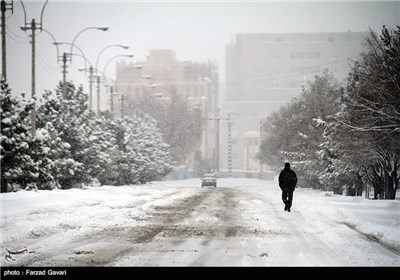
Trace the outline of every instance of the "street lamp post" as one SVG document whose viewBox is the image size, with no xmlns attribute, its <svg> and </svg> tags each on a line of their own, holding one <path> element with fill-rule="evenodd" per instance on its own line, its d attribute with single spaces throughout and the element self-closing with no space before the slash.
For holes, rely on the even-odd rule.
<svg viewBox="0 0 400 280">
<path fill-rule="evenodd" d="M 89 68 L 78 69 L 80 70 L 78 71 L 88 71 L 89 73 L 89 110 L 92 111 L 92 103 L 93 97 L 92 99 L 93 85 L 93 79 L 94 69 L 91 63 L 86 57 L 79 54 L 71 54 L 74 55 L 83 57 L 84 60 L 90 65 Z"/>
<path fill-rule="evenodd" d="M 78 32 L 73 39 L 72 43 L 61 42 L 57 42 L 54 37 L 55 36 L 52 36 L 54 41 L 53 44 L 57 46 L 62 45 L 70 45 L 70 52 L 65 54 L 65 51 L 61 57 L 57 54 L 57 57 L 59 63 L 60 59 L 63 64 L 62 66 L 63 80 L 63 85 L 62 92 L 63 98 L 65 98 L 66 92 L 66 83 L 67 65 L 67 61 L 70 61 L 72 64 L 73 49 L 74 47 L 78 49 L 80 52 L 82 57 L 85 58 L 85 69 L 86 67 L 86 61 L 87 61 L 86 57 L 83 52 L 79 47 L 75 45 L 75 41 L 76 41 L 80 34 L 87 30 L 94 29 L 103 31 L 107 31 L 109 27 L 87 27 Z M 57 53 L 58 53 L 58 47 L 57 49 Z M 51 35 L 51 33 L 47 32 L 48 33 Z"/>
<path fill-rule="evenodd" d="M 219 173 L 220 169 L 219 157 L 220 149 L 220 120 L 226 120 L 230 121 L 230 114 L 229 117 L 220 117 L 220 109 L 218 106 L 217 109 L 216 116 L 214 117 L 210 117 L 209 120 L 215 120 L 216 122 L 216 172 Z"/>
<path fill-rule="evenodd" d="M 132 54 L 119 54 L 121 55 L 116 55 L 110 58 L 106 63 L 103 69 L 103 76 L 105 75 L 106 71 L 107 68 L 110 62 L 115 59 L 119 57 L 127 57 L 131 58 L 135 56 Z M 97 91 L 98 89 L 97 96 L 97 100 L 98 112 L 100 112 L 100 78 L 98 75 L 97 82 Z"/>
<path fill-rule="evenodd" d="M 99 60 L 103 52 L 109 48 L 114 47 L 119 47 L 125 49 L 129 49 L 129 46 L 128 45 L 120 44 L 112 44 L 114 45 L 109 45 L 103 48 L 99 53 L 96 59 L 96 63 L 95 65 L 96 69 L 100 69 L 98 68 Z"/>
<path fill-rule="evenodd" d="M 85 71 L 89 72 L 89 110 L 92 111 L 93 95 L 93 84 L 94 70 L 93 66 L 89 63 L 90 64 L 89 68 L 78 69 L 80 70 L 78 71 Z M 76 53 L 75 55 L 77 55 Z"/>
<path fill-rule="evenodd" d="M 43 14 L 46 6 L 48 2 L 48 0 L 45 2 L 42 8 L 40 22 L 36 22 L 33 17 L 31 23 L 28 23 L 26 19 L 26 12 L 25 7 L 22 0 L 20 0 L 24 13 L 24 26 L 20 26 L 21 30 L 25 31 L 30 30 L 31 32 L 31 44 L 32 48 L 31 55 L 31 98 L 34 102 L 32 110 L 31 117 L 32 129 L 31 127 L 32 136 L 35 137 L 36 135 L 36 96 L 35 91 L 36 85 L 35 74 L 35 62 L 36 32 L 37 30 L 42 31 L 43 19 Z"/>
<path fill-rule="evenodd" d="M 105 75 L 105 73 L 103 73 L 103 82 L 107 81 L 106 80 L 106 78 L 114 83 L 114 84 L 115 85 L 111 85 L 105 84 L 106 89 L 108 86 L 110 89 L 110 106 L 111 118 L 115 117 L 114 116 L 114 86 L 116 86 L 115 87 L 117 91 L 117 84 L 115 80 Z"/>
<path fill-rule="evenodd" d="M 67 68 L 67 61 L 72 61 L 72 53 L 68 53 L 64 52 L 62 56 L 57 55 L 58 59 L 58 62 L 62 62 L 63 83 L 62 94 L 63 98 L 65 98 L 66 92 L 66 74 L 68 73 Z M 87 59 L 81 48 L 80 48 L 76 45 L 72 46 L 74 47 L 80 51 L 82 59 L 83 57 L 84 59 L 85 69 L 86 67 Z M 55 41 L 53 44 L 58 48 L 59 45 L 72 45 L 71 43 L 63 42 L 59 42 Z M 57 52 L 58 54 L 58 49 Z"/>
<path fill-rule="evenodd" d="M 72 53 L 74 45 L 75 45 L 75 42 L 79 36 L 81 34 L 85 31 L 92 29 L 100 30 L 103 31 L 107 31 L 108 29 L 108 27 L 103 26 L 101 27 L 88 27 L 83 29 L 79 32 L 77 33 L 73 39 L 70 50 L 70 53 Z"/>
<path fill-rule="evenodd" d="M 96 60 L 95 69 L 97 76 L 97 109 L 99 114 L 100 112 L 100 79 L 101 79 L 99 71 L 99 61 L 101 56 L 104 52 L 106 50 L 113 47 L 117 47 L 125 49 L 129 49 L 129 46 L 124 44 L 113 44 L 105 47 L 101 50 L 97 56 Z M 103 74 L 104 76 L 104 72 L 103 70 Z M 126 55 L 129 57 L 131 56 Z M 133 58 L 133 55 L 132 56 Z"/>
<path fill-rule="evenodd" d="M 13 13 L 13 4 L 12 0 L 11 3 L 7 3 L 5 0 L 1 0 L 1 28 L 2 56 L 2 76 L 6 81 L 7 77 L 6 57 L 6 17 L 5 15 L 7 10 L 11 10 L 11 13 Z"/>
<path fill-rule="evenodd" d="M 72 44 L 67 42 L 64 42 L 56 41 L 52 43 L 56 46 L 65 45 L 72 46 Z M 81 57 L 85 57 L 86 59 L 86 56 L 81 48 L 76 45 L 73 45 L 74 49 L 75 48 L 80 52 L 81 56 Z M 86 65 L 87 61 L 85 60 L 84 59 L 85 67 L 86 69 L 87 67 L 87 63 Z M 66 53 L 66 54 L 70 56 L 72 54 L 70 53 Z M 59 58 L 62 58 L 62 56 L 59 56 Z"/>
</svg>

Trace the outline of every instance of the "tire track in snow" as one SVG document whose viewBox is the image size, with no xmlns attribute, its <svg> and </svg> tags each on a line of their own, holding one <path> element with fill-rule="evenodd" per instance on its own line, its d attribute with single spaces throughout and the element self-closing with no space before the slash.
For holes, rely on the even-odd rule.
<svg viewBox="0 0 400 280">
<path fill-rule="evenodd" d="M 47 239 L 61 238 L 58 233 L 57 236 L 52 235 L 38 236 L 35 243 L 30 243 L 36 250 L 30 251 L 29 255 L 20 260 L 17 265 L 28 266 L 54 265 L 69 266 L 103 266 L 108 264 L 121 256 L 131 253 L 133 244 L 150 242 L 154 237 L 167 228 L 175 221 L 182 219 L 191 213 L 197 205 L 209 195 L 207 192 L 200 192 L 196 190 L 196 192 L 190 192 L 187 197 L 171 199 L 170 203 L 166 206 L 157 206 L 146 213 L 148 217 L 143 226 L 131 225 L 106 227 L 93 229 L 80 234 L 75 235 L 73 239 L 67 241 L 61 239 L 59 243 L 50 247 L 45 246 Z M 181 192 L 175 191 L 167 195 L 171 196 Z M 93 252 L 89 254 L 82 254 L 79 252 Z M 154 203 L 154 200 L 145 203 Z M 157 196 L 155 200 L 161 200 Z M 135 216 L 131 218 L 135 221 Z"/>
<path fill-rule="evenodd" d="M 372 234 L 365 233 L 360 230 L 353 224 L 346 222 L 345 223 L 344 221 L 339 223 L 345 225 L 349 228 L 354 231 L 358 233 L 365 238 L 370 241 L 374 243 L 378 244 L 386 249 L 390 251 L 398 256 L 400 256 L 400 248 L 394 246 L 390 244 L 383 241 L 376 236 Z"/>
</svg>

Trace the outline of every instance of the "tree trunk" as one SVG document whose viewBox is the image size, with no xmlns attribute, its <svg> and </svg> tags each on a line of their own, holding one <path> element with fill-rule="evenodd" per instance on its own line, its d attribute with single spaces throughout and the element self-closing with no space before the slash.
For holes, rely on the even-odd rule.
<svg viewBox="0 0 400 280">
<path fill-rule="evenodd" d="M 396 184 L 397 176 L 397 170 L 399 158 L 398 154 L 387 152 L 383 152 L 385 153 L 380 153 L 380 164 L 382 172 L 381 173 L 382 175 L 384 198 L 390 200 L 395 198 L 398 182 Z"/>
<path fill-rule="evenodd" d="M 357 172 L 357 177 L 355 182 L 356 194 L 354 195 L 358 196 L 362 196 L 362 191 L 363 193 L 364 186 L 361 175 L 358 173 Z"/>
<path fill-rule="evenodd" d="M 375 163 L 372 167 L 373 176 L 372 177 L 372 183 L 374 190 L 374 199 L 382 199 L 382 194 L 383 186 L 380 174 L 380 165 L 377 163 Z"/>
</svg>

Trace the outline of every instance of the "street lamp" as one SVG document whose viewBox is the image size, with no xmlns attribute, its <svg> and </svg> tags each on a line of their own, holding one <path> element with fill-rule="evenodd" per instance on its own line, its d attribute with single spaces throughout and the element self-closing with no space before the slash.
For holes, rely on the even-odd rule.
<svg viewBox="0 0 400 280">
<path fill-rule="evenodd" d="M 105 65 L 102 72 L 104 77 L 106 72 L 107 67 L 112 60 L 119 57 L 127 57 L 131 58 L 135 56 L 132 54 L 119 54 L 121 55 L 116 55 L 110 58 Z M 97 75 L 97 104 L 98 112 L 100 112 L 100 77 L 101 76 Z M 97 69 L 96 67 L 96 71 L 101 72 Z"/>
<path fill-rule="evenodd" d="M 59 49 L 57 43 L 56 45 L 57 41 L 55 37 L 52 33 L 47 30 L 43 28 L 42 27 L 42 31 L 43 31 L 49 35 L 52 39 L 53 41 L 54 46 L 55 44 L 57 55 L 57 59 L 58 61 L 59 53 Z"/>
<path fill-rule="evenodd" d="M 85 69 L 86 67 L 86 57 L 81 49 L 75 45 L 75 42 L 79 35 L 83 33 L 84 31 L 92 29 L 95 29 L 103 31 L 107 31 L 109 27 L 88 27 L 81 30 L 81 31 L 76 34 L 71 44 L 64 42 L 57 42 L 53 36 L 52 36 L 54 41 L 53 43 L 57 48 L 57 53 L 58 51 L 58 45 L 64 44 L 69 45 L 71 46 L 69 54 L 64 52 L 62 57 L 63 67 L 62 65 L 63 71 L 63 83 L 62 94 L 64 98 L 66 94 L 66 82 L 67 64 L 68 58 L 71 63 L 72 63 L 73 49 L 75 47 L 80 51 L 82 55 L 81 55 L 85 60 Z M 60 59 L 59 55 L 56 59 Z"/>
<path fill-rule="evenodd" d="M 106 78 L 110 80 L 114 85 L 115 86 L 112 85 L 104 84 L 106 88 L 109 87 L 110 89 L 110 106 L 111 118 L 115 117 L 114 116 L 114 87 L 118 92 L 117 82 L 113 79 L 110 77 L 105 75 L 105 73 L 103 73 L 103 82 L 107 81 L 106 80 Z"/>
<path fill-rule="evenodd" d="M 120 57 L 126 57 L 133 58 L 134 56 L 134 54 L 119 54 L 121 55 L 117 55 L 110 58 L 105 65 L 103 69 L 103 73 L 106 73 L 106 70 L 109 63 L 114 59 Z"/>
<path fill-rule="evenodd" d="M 87 30 L 94 29 L 103 31 L 107 31 L 108 29 L 108 27 L 102 26 L 100 27 L 88 27 L 83 29 L 79 32 L 77 33 L 73 39 L 70 50 L 70 53 L 72 53 L 74 44 L 75 44 L 75 42 L 79 36 L 81 34 L 85 31 Z"/>
<path fill-rule="evenodd" d="M 114 45 L 109 45 L 103 48 L 99 53 L 96 59 L 96 63 L 95 65 L 96 69 L 100 69 L 98 67 L 99 60 L 102 53 L 107 49 L 113 47 L 119 47 L 125 49 L 129 49 L 129 46 L 128 45 L 120 44 L 112 44 Z"/>
<path fill-rule="evenodd" d="M 41 12 L 40 22 L 36 22 L 33 17 L 31 23 L 28 23 L 26 19 L 26 13 L 25 6 L 22 0 L 20 0 L 23 9 L 24 15 L 24 26 L 19 27 L 25 32 L 29 30 L 31 31 L 31 98 L 34 102 L 31 115 L 32 126 L 31 128 L 32 136 L 36 138 L 36 78 L 36 74 L 35 70 L 36 64 L 36 30 L 42 31 L 43 23 L 43 16 L 45 8 L 48 2 L 48 0 L 43 5 Z M 6 6 L 3 2 L 1 6 L 2 14 L 2 22 L 4 23 L 5 19 L 5 14 L 4 16 Z M 2 29 L 3 35 L 5 29 L 5 25 L 6 24 L 2 24 Z M 5 63 L 4 59 L 2 63 Z M 6 42 L 2 43 L 2 45 Z M 5 50 L 5 45 L 4 48 Z"/>
<path fill-rule="evenodd" d="M 63 87 L 62 89 L 63 95 L 64 98 L 66 94 L 66 84 L 67 64 L 67 60 L 72 61 L 72 56 L 78 54 L 66 53 L 64 52 L 62 56 L 59 56 L 58 54 L 57 58 L 58 62 L 61 60 L 63 64 L 62 66 L 63 80 Z M 74 45 L 75 48 L 78 49 L 81 54 L 80 56 L 84 59 L 85 68 L 87 67 L 86 64 L 88 60 L 87 59 L 84 53 L 81 48 L 76 45 Z M 57 53 L 58 51 L 58 46 L 61 45 L 68 45 L 72 46 L 72 43 L 54 41 L 53 43 L 57 48 Z"/>
<path fill-rule="evenodd" d="M 73 47 L 77 49 L 80 53 L 83 58 L 85 58 L 86 58 L 86 56 L 81 48 L 76 45 L 71 45 L 73 44 L 66 42 L 62 42 L 56 41 L 52 43 L 56 46 L 64 45 L 68 45 Z M 85 68 L 87 67 L 86 62 L 87 62 L 86 59 L 84 59 L 85 67 Z M 71 55 L 73 53 L 67 53 L 67 55 Z"/>
</svg>

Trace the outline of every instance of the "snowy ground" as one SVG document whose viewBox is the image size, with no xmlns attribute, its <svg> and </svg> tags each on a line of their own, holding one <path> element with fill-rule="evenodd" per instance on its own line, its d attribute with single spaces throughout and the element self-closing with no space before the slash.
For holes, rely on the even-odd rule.
<svg viewBox="0 0 400 280">
<path fill-rule="evenodd" d="M 380 201 L 334 195 L 330 193 L 298 188 L 294 194 L 294 201 L 291 213 L 285 212 L 276 181 L 264 181 L 253 179 L 219 179 L 217 188 L 211 187 L 200 188 L 200 179 L 156 182 L 140 186 L 104 187 L 81 189 L 9 193 L 1 195 L 2 208 L 1 239 L 1 266 L 223 266 L 400 266 L 400 200 Z M 27 245 L 28 253 L 13 255 L 15 263 L 5 261 L 6 249 L 20 250 Z"/>
</svg>

